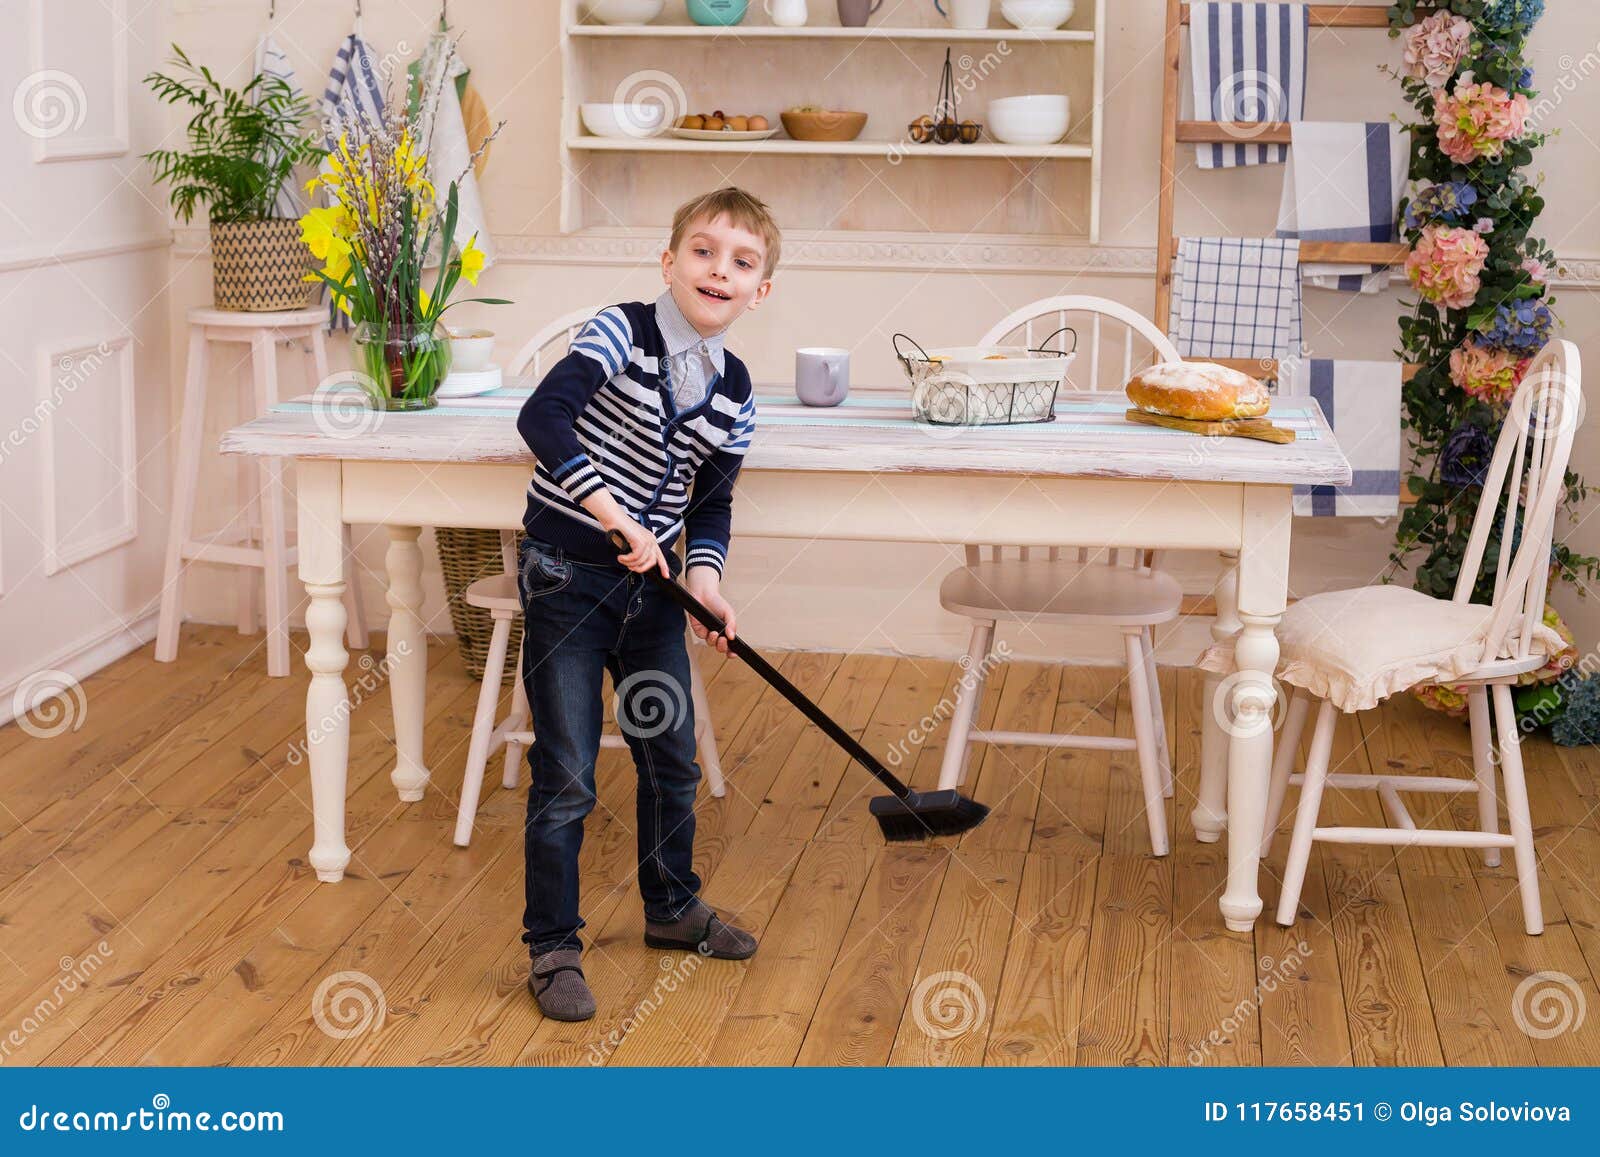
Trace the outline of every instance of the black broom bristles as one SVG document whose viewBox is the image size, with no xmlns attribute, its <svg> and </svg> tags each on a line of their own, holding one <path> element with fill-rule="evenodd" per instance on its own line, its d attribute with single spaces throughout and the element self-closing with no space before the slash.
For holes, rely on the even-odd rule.
<svg viewBox="0 0 1600 1157">
<path fill-rule="evenodd" d="M 987 806 L 963 796 L 954 789 L 921 792 L 913 791 L 903 799 L 894 795 L 872 798 L 868 808 L 878 821 L 885 840 L 891 842 L 908 842 L 944 835 L 958 835 L 976 827 L 986 819 L 990 810 Z"/>
</svg>

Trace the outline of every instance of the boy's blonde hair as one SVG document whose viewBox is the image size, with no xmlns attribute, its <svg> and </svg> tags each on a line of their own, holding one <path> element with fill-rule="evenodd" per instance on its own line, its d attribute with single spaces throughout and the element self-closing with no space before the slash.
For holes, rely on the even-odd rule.
<svg viewBox="0 0 1600 1157">
<path fill-rule="evenodd" d="M 763 278 L 770 277 L 778 262 L 781 244 L 780 230 L 767 205 L 753 195 L 737 187 L 729 186 L 696 197 L 682 204 L 674 213 L 669 248 L 676 252 L 690 224 L 702 218 L 712 221 L 725 214 L 734 225 L 761 237 L 766 251 Z"/>
</svg>

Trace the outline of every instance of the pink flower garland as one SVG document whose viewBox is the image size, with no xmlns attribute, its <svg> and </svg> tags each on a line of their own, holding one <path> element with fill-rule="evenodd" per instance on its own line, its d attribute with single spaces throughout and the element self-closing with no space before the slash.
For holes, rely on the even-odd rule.
<svg viewBox="0 0 1600 1157">
<path fill-rule="evenodd" d="M 1464 18 L 1444 11 L 1437 11 L 1409 29 L 1405 35 L 1403 55 L 1407 75 L 1423 81 L 1430 88 L 1437 89 L 1446 86 L 1468 51 L 1473 31 L 1471 23 Z"/>
<path fill-rule="evenodd" d="M 1453 382 L 1466 393 L 1486 403 L 1497 406 L 1508 403 L 1525 375 L 1531 359 L 1520 359 L 1505 350 L 1488 348 L 1469 340 L 1450 354 L 1450 373 Z"/>
<path fill-rule="evenodd" d="M 1412 285 L 1425 300 L 1453 309 L 1464 309 L 1471 305 L 1481 288 L 1480 275 L 1488 255 L 1488 242 L 1472 229 L 1435 225 L 1430 225 L 1424 229 L 1415 247 L 1407 257 L 1405 265 L 1407 275 Z"/>
<path fill-rule="evenodd" d="M 1472 73 L 1462 73 L 1452 94 L 1440 88 L 1433 92 L 1440 150 L 1457 163 L 1470 164 L 1480 159 L 1499 157 L 1507 141 L 1518 139 L 1524 134 L 1530 109 L 1527 97 L 1521 93 L 1514 96 L 1490 83 L 1474 83 Z"/>
</svg>

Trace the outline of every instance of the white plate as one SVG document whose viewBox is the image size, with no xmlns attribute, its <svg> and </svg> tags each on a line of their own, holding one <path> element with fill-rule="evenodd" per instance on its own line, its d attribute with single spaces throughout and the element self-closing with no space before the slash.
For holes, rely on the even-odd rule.
<svg viewBox="0 0 1600 1157">
<path fill-rule="evenodd" d="M 687 140 L 714 141 L 722 140 L 732 142 L 762 140 L 772 137 L 780 130 L 776 128 L 748 131 L 689 129 L 674 127 L 668 130 L 674 137 Z"/>
<path fill-rule="evenodd" d="M 503 385 L 503 375 L 500 365 L 491 365 L 483 370 L 450 372 L 440 384 L 436 392 L 437 397 L 443 399 L 455 399 L 473 397 L 495 390 Z"/>
</svg>

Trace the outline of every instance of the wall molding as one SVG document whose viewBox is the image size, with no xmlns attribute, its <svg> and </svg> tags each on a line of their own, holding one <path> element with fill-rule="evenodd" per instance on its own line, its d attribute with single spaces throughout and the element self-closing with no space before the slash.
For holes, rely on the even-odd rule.
<svg viewBox="0 0 1600 1157">
<path fill-rule="evenodd" d="M 133 340 L 131 334 L 122 333 L 98 340 L 78 340 L 42 348 L 39 357 L 38 409 L 47 416 L 42 426 L 44 454 L 42 488 L 44 567 L 46 575 L 54 575 L 74 565 L 134 541 L 138 533 L 138 496 L 133 477 L 138 465 L 136 442 L 136 397 Z M 56 391 L 74 393 L 85 383 L 78 381 L 70 385 L 58 380 L 57 369 L 77 374 L 90 357 L 100 359 L 90 370 L 91 375 L 104 364 L 116 367 L 120 428 L 118 432 L 119 468 L 121 476 L 121 521 L 93 534 L 65 543 L 58 517 L 58 488 L 72 473 L 61 468 L 65 459 L 57 444 L 61 400 Z"/>
<path fill-rule="evenodd" d="M 0 273 L 28 270 L 164 248 L 174 244 L 174 235 L 170 231 L 138 235 L 119 240 L 106 240 L 60 249 L 44 246 L 20 246 L 0 251 Z"/>
<path fill-rule="evenodd" d="M 127 0 L 101 0 L 109 10 L 101 13 L 102 18 L 109 18 L 111 59 L 109 63 L 112 125 L 108 136 L 78 136 L 74 131 L 34 133 L 33 152 L 36 163 L 74 161 L 122 156 L 130 151 L 128 84 L 129 69 Z M 13 97 L 13 107 L 31 82 L 46 86 L 53 105 L 71 113 L 77 101 L 84 99 L 82 88 L 68 70 L 49 68 L 46 63 L 49 58 L 45 29 L 45 0 L 33 0 L 30 9 L 31 40 L 30 73 Z"/>
<path fill-rule="evenodd" d="M 1009 274 L 1080 274 L 1153 278 L 1156 270 L 1155 246 L 1091 245 L 1078 239 L 995 234 L 961 237 L 911 233 L 855 233 L 840 231 L 785 237 L 783 263 L 785 269 L 936 272 L 942 270 L 982 271 Z M 598 228 L 567 234 L 494 234 L 497 264 L 633 266 L 655 262 L 666 240 L 665 234 L 657 230 Z M 1600 255 L 1558 259 L 1561 274 L 1552 283 L 1564 287 L 1600 288 Z M 175 252 L 185 256 L 204 254 L 208 244 L 206 229 L 190 226 L 173 230 Z"/>
</svg>

